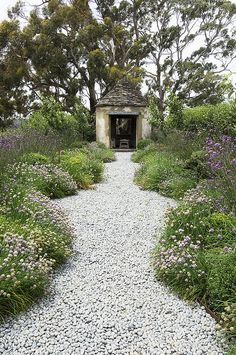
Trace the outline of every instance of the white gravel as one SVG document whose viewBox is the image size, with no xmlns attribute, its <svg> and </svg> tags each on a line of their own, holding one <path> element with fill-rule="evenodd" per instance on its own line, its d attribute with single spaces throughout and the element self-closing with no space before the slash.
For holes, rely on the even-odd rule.
<svg viewBox="0 0 236 355">
<path fill-rule="evenodd" d="M 42 355 L 51 354 L 131 354 L 144 355 L 148 354 L 165 355 L 169 354 L 184 355 L 223 355 L 224 340 L 214 331 L 215 321 L 200 307 L 191 307 L 171 294 L 166 287 L 155 281 L 150 262 L 150 253 L 153 247 L 155 230 L 163 226 L 164 213 L 168 207 L 173 206 L 174 202 L 153 192 L 141 191 L 132 183 L 135 166 L 130 160 L 130 153 L 117 153 L 117 161 L 106 166 L 106 180 L 97 186 L 96 190 L 81 191 L 78 195 L 61 200 L 60 204 L 70 213 L 71 219 L 76 225 L 78 238 L 75 242 L 76 253 L 67 265 L 58 271 L 52 283 L 52 290 L 49 296 L 33 307 L 26 313 L 8 321 L 0 327 L 0 354 L 38 354 Z"/>
</svg>

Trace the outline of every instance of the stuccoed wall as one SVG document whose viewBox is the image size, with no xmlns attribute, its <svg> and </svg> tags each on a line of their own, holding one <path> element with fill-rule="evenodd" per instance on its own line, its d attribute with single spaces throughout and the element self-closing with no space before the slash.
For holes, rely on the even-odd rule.
<svg viewBox="0 0 236 355">
<path fill-rule="evenodd" d="M 111 135 L 110 123 L 109 114 L 117 112 L 118 113 L 129 113 L 138 114 L 136 132 L 136 136 L 137 144 L 140 139 L 149 138 L 151 134 L 151 127 L 147 120 L 147 111 L 146 107 L 137 107 L 127 106 L 123 107 L 119 106 L 107 106 L 103 107 L 96 107 L 96 137 L 97 141 L 104 143 L 108 148 L 110 147 Z"/>
</svg>

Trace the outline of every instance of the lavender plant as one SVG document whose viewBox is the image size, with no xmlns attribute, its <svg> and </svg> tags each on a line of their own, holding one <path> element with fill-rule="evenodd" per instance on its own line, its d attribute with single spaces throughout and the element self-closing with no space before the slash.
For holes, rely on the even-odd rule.
<svg viewBox="0 0 236 355">
<path fill-rule="evenodd" d="M 217 199 L 222 201 L 222 205 L 229 208 L 234 211 L 236 204 L 236 188 L 235 190 L 236 182 L 236 137 L 223 135 L 217 139 L 208 138 L 206 142 L 205 149 L 207 153 L 207 162 L 211 170 L 211 178 L 209 182 L 209 188 L 214 191 Z"/>
</svg>

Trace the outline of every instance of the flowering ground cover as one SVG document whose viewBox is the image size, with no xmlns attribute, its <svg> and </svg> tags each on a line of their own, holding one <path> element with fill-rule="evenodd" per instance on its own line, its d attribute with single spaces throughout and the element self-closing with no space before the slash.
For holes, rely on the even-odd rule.
<svg viewBox="0 0 236 355">
<path fill-rule="evenodd" d="M 12 188 L 5 194 L 1 196 L 0 227 L 0 266 L 1 270 L 0 291 L 0 314 L 11 313 L 15 313 L 22 309 L 31 302 L 36 297 L 41 295 L 48 281 L 49 272 L 51 271 L 53 266 L 60 264 L 67 257 L 71 254 L 71 243 L 73 232 L 69 226 L 66 217 L 59 207 L 38 191 L 27 188 L 20 184 L 17 188 Z"/>
<path fill-rule="evenodd" d="M 96 144 L 85 144 L 83 149 L 69 149 L 61 144 L 54 133 L 46 135 L 34 130 L 27 130 L 28 136 L 25 130 L 12 130 L 0 136 L 0 163 L 1 167 L 0 182 L 0 311 L 0 318 L 5 315 L 19 312 L 45 292 L 51 271 L 67 259 L 72 253 L 72 241 L 74 232 L 65 214 L 52 199 L 76 194 L 78 188 L 88 188 L 93 184 L 101 180 L 103 172 L 103 161 L 114 161 L 114 154 L 109 150 Z"/>
<path fill-rule="evenodd" d="M 187 147 L 178 147 L 174 140 L 167 139 L 166 144 L 152 144 L 145 148 L 136 152 L 133 156 L 134 161 L 141 162 L 141 166 L 135 177 L 136 182 L 142 187 L 155 190 L 164 195 L 176 198 L 180 197 L 180 201 L 177 207 L 169 211 L 166 217 L 165 228 L 153 253 L 153 264 L 155 268 L 157 278 L 166 283 L 172 290 L 185 299 L 200 302 L 218 321 L 218 329 L 228 335 L 231 340 L 236 339 L 236 217 L 235 213 L 236 199 L 236 140 L 234 136 L 212 134 L 211 137 L 206 137 L 200 142 L 192 142 L 191 146 L 186 142 Z M 184 182 L 186 170 L 189 171 L 193 185 Z M 183 182 L 181 185 L 175 182 L 175 177 Z M 174 188 L 170 189 L 170 180 L 174 181 Z M 235 354 L 235 344 L 229 354 Z M 163 188 L 163 184 L 168 188 Z"/>
</svg>

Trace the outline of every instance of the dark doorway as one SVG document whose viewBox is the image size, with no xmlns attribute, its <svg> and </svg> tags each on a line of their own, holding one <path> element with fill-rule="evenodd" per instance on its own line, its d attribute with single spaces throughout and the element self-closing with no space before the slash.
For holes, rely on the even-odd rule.
<svg viewBox="0 0 236 355">
<path fill-rule="evenodd" d="M 134 149 L 136 148 L 136 122 L 137 116 L 135 115 L 127 115 L 123 114 L 125 115 L 114 115 L 110 116 L 111 124 L 111 148 L 121 148 L 121 143 L 127 142 L 127 148 Z"/>
</svg>

